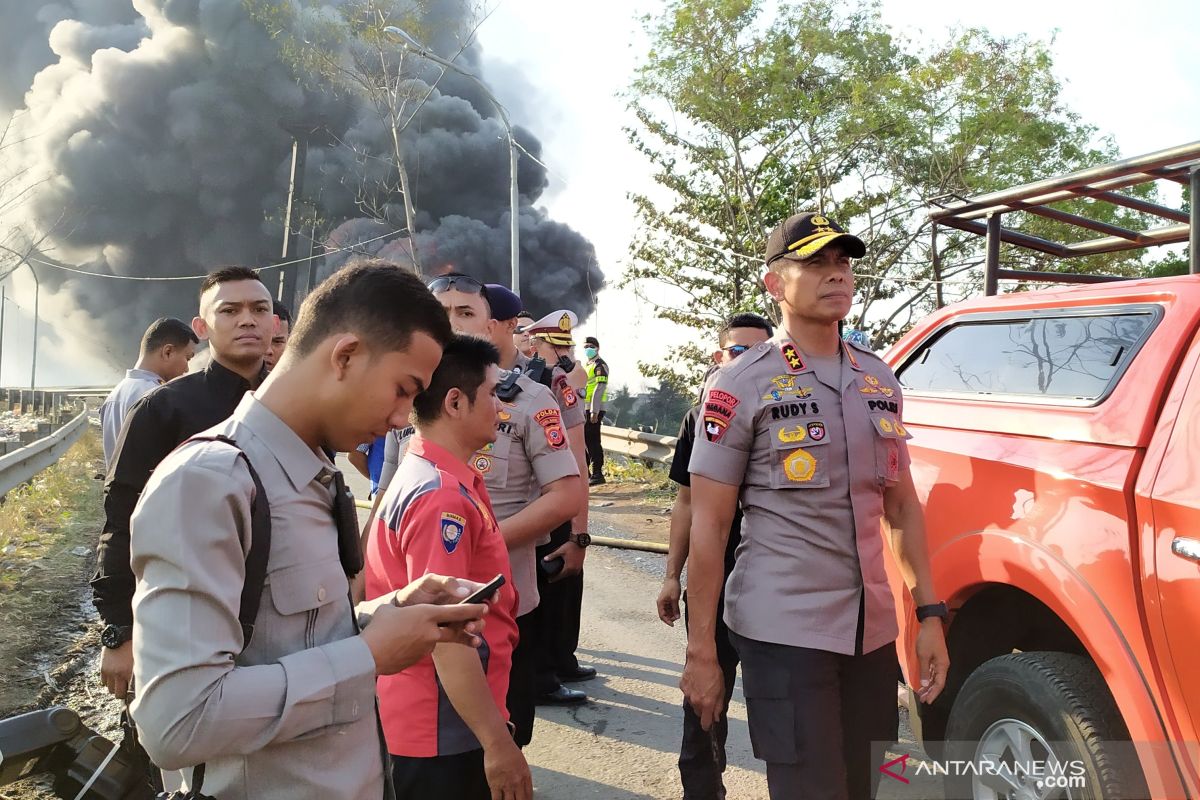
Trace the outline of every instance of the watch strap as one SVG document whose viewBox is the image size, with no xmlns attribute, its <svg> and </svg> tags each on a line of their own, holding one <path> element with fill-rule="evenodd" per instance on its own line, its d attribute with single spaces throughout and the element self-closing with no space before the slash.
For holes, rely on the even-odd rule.
<svg viewBox="0 0 1200 800">
<path fill-rule="evenodd" d="M 944 620 L 948 615 L 948 608 L 945 602 L 940 602 L 932 604 L 926 605 L 916 607 L 915 612 L 918 622 L 922 622 L 931 617 L 938 617 Z"/>
</svg>

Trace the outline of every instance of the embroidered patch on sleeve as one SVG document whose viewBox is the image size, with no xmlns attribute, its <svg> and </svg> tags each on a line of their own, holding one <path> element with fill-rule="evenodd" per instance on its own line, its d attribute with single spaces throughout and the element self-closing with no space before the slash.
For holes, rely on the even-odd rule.
<svg viewBox="0 0 1200 800">
<path fill-rule="evenodd" d="M 443 546 L 448 554 L 452 554 L 456 549 L 465 531 L 466 520 L 463 516 L 443 511 L 440 522 L 440 532 Z"/>
<path fill-rule="evenodd" d="M 562 392 L 564 403 L 568 408 L 573 407 L 578 403 L 578 397 L 573 388 L 565 384 L 562 388 Z"/>
<path fill-rule="evenodd" d="M 542 428 L 547 442 L 552 449 L 561 450 L 568 444 L 561 425 L 561 418 L 558 409 L 543 409 L 535 414 L 534 419 Z"/>
<path fill-rule="evenodd" d="M 706 395 L 703 412 L 703 424 L 705 436 L 709 442 L 719 442 L 724 435 L 729 425 L 736 416 L 735 408 L 740 404 L 740 399 L 728 392 L 715 388 L 709 390 Z"/>
</svg>

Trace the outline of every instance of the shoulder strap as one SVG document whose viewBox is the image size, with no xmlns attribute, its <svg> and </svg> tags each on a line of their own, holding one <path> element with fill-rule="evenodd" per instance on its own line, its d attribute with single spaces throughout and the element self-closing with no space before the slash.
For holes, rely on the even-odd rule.
<svg viewBox="0 0 1200 800">
<path fill-rule="evenodd" d="M 236 449 L 247 468 L 254 485 L 254 494 L 251 504 L 251 546 L 246 558 L 245 577 L 241 595 L 238 618 L 242 628 L 244 638 L 243 649 L 249 646 L 253 636 L 255 623 L 267 574 L 267 569 L 271 543 L 271 515 L 269 502 L 260 478 L 246 454 L 232 438 L 219 435 L 192 437 L 189 441 L 218 441 Z"/>
</svg>

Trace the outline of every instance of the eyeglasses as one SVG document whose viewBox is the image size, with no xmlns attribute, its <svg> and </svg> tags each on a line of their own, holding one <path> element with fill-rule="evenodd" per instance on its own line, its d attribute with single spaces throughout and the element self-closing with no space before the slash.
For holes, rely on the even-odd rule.
<svg viewBox="0 0 1200 800">
<path fill-rule="evenodd" d="M 745 345 L 733 345 L 727 347 L 721 348 L 723 351 L 728 353 L 731 359 L 733 359 L 748 351 L 752 347 Z"/>
<path fill-rule="evenodd" d="M 486 291 L 483 283 L 469 276 L 463 275 L 444 275 L 435 278 L 427 283 L 427 287 L 432 293 L 437 294 L 454 289 L 472 294 L 483 294 L 486 298 Z"/>
</svg>

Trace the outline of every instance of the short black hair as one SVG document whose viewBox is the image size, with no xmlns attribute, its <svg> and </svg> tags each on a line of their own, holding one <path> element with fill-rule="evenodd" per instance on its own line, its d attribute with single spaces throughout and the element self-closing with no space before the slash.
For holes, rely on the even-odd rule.
<svg viewBox="0 0 1200 800">
<path fill-rule="evenodd" d="M 383 353 L 400 351 L 408 347 L 414 332 L 424 332 L 444 347 L 452 338 L 451 326 L 445 310 L 415 274 L 395 263 L 378 259 L 370 259 L 346 266 L 322 281 L 303 301 L 287 346 L 299 357 L 308 356 L 325 338 L 337 333 L 352 332 L 361 336 L 371 349 Z"/>
<path fill-rule="evenodd" d="M 593 336 L 588 336 L 585 340 L 585 346 L 590 344 L 598 349 L 599 347 L 599 343 L 597 338 Z"/>
<path fill-rule="evenodd" d="M 749 312 L 742 312 L 730 316 L 721 328 L 718 335 L 720 347 L 724 347 L 729 333 L 733 328 L 755 328 L 765 331 L 770 338 L 774 332 L 773 327 L 769 320 L 757 314 Z"/>
<path fill-rule="evenodd" d="M 291 326 L 292 320 L 292 316 L 290 311 L 287 306 L 278 300 L 273 300 L 273 314 L 278 317 L 280 321 L 287 323 Z"/>
<path fill-rule="evenodd" d="M 226 266 L 211 270 L 203 280 L 198 294 L 202 297 L 209 289 L 219 284 L 249 280 L 263 282 L 261 277 L 255 270 L 242 266 Z"/>
<path fill-rule="evenodd" d="M 158 318 L 146 330 L 142 338 L 139 352 L 143 356 L 156 351 L 168 344 L 183 348 L 188 343 L 199 344 L 199 338 L 188 324 L 176 318 Z"/>
<path fill-rule="evenodd" d="M 441 361 L 432 376 L 428 387 L 414 398 L 412 417 L 416 424 L 429 423 L 440 418 L 445 397 L 451 389 L 458 388 L 474 402 L 478 391 L 485 379 L 488 367 L 499 364 L 500 356 L 498 349 L 491 343 L 475 336 L 456 335 L 445 345 Z"/>
</svg>

